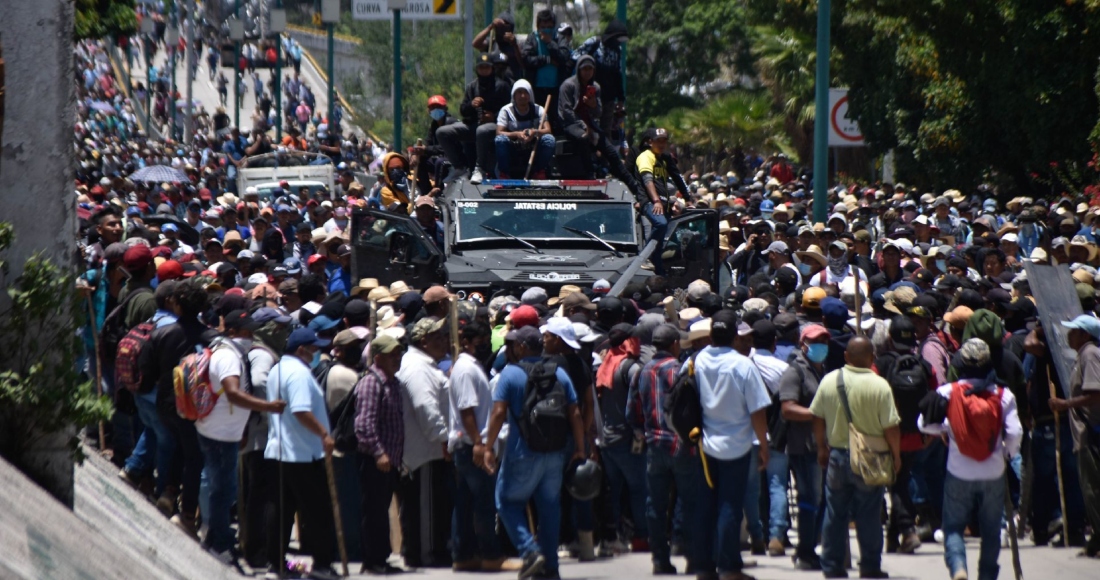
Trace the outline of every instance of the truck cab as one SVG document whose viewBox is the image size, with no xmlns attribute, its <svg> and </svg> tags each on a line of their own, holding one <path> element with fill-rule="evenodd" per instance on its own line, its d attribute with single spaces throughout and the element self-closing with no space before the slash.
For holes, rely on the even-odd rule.
<svg viewBox="0 0 1100 580">
<path fill-rule="evenodd" d="M 450 184 L 436 201 L 443 236 L 441 245 L 433 240 L 432 227 L 422 227 L 416 216 L 362 208 L 353 210 L 351 227 L 353 281 L 372 276 L 385 285 L 401 279 L 415 289 L 441 283 L 460 295 L 477 291 L 486 297 L 502 289 L 514 291 L 538 285 L 552 292 L 566 284 L 589 286 L 599 278 L 615 282 L 631 269 L 633 282 L 643 282 L 655 274 L 631 264 L 648 260 L 645 241 L 648 224 L 635 209 L 633 194 L 618 180 L 487 180 L 475 186 L 462 178 Z M 705 279 L 718 287 L 718 214 L 713 210 L 692 210 L 670 218 L 662 254 L 669 287 L 684 287 L 694 279 Z"/>
</svg>

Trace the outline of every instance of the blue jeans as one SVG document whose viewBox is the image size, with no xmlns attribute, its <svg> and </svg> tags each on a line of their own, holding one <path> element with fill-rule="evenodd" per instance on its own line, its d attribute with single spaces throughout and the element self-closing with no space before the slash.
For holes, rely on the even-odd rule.
<svg viewBox="0 0 1100 580">
<path fill-rule="evenodd" d="M 635 536 L 639 538 L 647 538 L 649 534 L 645 516 L 647 495 L 646 476 L 646 457 L 643 453 L 631 453 L 631 441 L 624 442 L 602 448 L 601 455 L 610 488 L 610 521 L 609 528 L 613 527 L 616 533 L 622 531 L 621 520 L 622 495 L 625 486 L 627 488 Z"/>
<path fill-rule="evenodd" d="M 511 156 L 514 151 L 526 157 L 528 153 L 527 149 L 513 143 L 507 136 L 497 135 L 494 140 L 496 155 L 497 175 L 506 175 L 511 172 Z M 552 135 L 548 134 L 540 137 L 535 146 L 536 150 L 534 161 L 531 165 L 529 174 L 533 175 L 546 169 L 554 153 L 555 147 L 555 139 Z M 509 176 L 515 178 L 520 176 Z"/>
<path fill-rule="evenodd" d="M 648 245 L 649 240 L 657 240 L 657 245 L 653 252 L 650 256 L 650 260 L 654 267 L 654 272 L 659 275 L 664 275 L 663 260 L 662 255 L 664 242 L 664 238 L 668 230 L 668 223 L 667 216 L 669 211 L 669 207 L 664 207 L 664 213 L 658 215 L 653 213 L 653 203 L 649 202 L 643 208 L 643 213 L 651 225 L 651 229 L 646 241 Z"/>
<path fill-rule="evenodd" d="M 1053 422 L 1035 426 L 1032 432 L 1031 447 L 1031 456 L 1033 468 L 1032 489 L 1032 527 L 1044 536 L 1050 522 L 1062 516 L 1057 481 L 1057 459 L 1055 441 L 1055 428 Z M 1061 421 L 1060 435 L 1063 483 L 1066 500 L 1067 521 L 1070 532 L 1083 531 L 1085 523 L 1085 508 L 1080 483 L 1077 456 L 1072 450 L 1073 442 L 1068 421 Z"/>
<path fill-rule="evenodd" d="M 788 476 L 788 463 L 787 454 L 770 448 L 769 460 L 766 470 L 770 507 L 768 527 L 769 533 L 768 538 L 783 539 L 787 531 L 788 504 L 787 500 Z M 759 445 L 754 445 L 750 458 L 749 474 L 744 508 L 749 533 L 754 538 L 764 538 L 759 504 L 760 490 L 760 475 L 758 471 L 759 459 Z"/>
<path fill-rule="evenodd" d="M 804 560 L 816 560 L 815 547 L 819 541 L 824 513 L 821 508 L 822 492 L 822 472 L 814 453 L 789 456 L 789 464 L 795 478 L 798 507 L 797 525 L 798 535 L 798 544 L 795 555 Z"/>
<path fill-rule="evenodd" d="M 972 513 L 976 508 L 981 539 L 978 580 L 996 580 L 999 570 L 998 560 L 1000 548 L 1000 536 L 1002 517 L 1005 506 L 1005 482 L 1002 477 L 992 480 L 970 481 L 962 480 L 948 473 L 945 482 L 944 509 L 943 513 L 944 555 L 949 574 L 953 575 L 960 569 L 967 570 L 964 532 Z"/>
<path fill-rule="evenodd" d="M 717 570 L 720 574 L 740 572 L 744 566 L 740 553 L 740 531 L 743 514 L 743 502 L 747 484 L 750 452 L 735 460 L 706 459 L 714 488 L 708 486 L 700 464 L 697 487 L 699 496 L 698 512 L 701 525 L 698 531 L 696 549 L 696 574 L 703 574 Z M 684 531 L 692 524 L 689 518 L 685 517 Z"/>
<path fill-rule="evenodd" d="M 496 487 L 496 503 L 502 523 L 518 553 L 523 556 L 533 553 L 541 553 L 545 558 L 544 571 L 556 571 L 558 567 L 557 549 L 561 523 L 560 500 L 565 459 L 565 452 L 547 453 L 530 453 L 524 457 L 506 453 L 498 475 Z M 527 502 L 533 498 L 538 514 L 538 543 L 528 524 L 526 513 Z"/>
<path fill-rule="evenodd" d="M 234 543 L 234 535 L 230 525 L 230 510 L 236 495 L 237 462 L 239 446 L 239 442 L 224 442 L 206 438 L 200 434 L 198 437 L 204 460 L 204 468 L 203 473 L 209 483 L 209 504 L 202 512 L 203 518 L 208 527 L 208 533 L 205 539 L 205 545 L 216 552 L 222 552 L 231 548 Z"/>
<path fill-rule="evenodd" d="M 855 521 L 860 555 L 859 568 L 861 572 L 872 572 L 880 570 L 883 545 L 883 531 L 880 520 L 880 514 L 885 488 L 881 486 L 868 486 L 851 470 L 849 452 L 844 449 L 832 449 L 830 453 L 825 488 L 826 507 L 823 528 L 823 542 L 821 559 L 822 569 L 825 574 L 845 572 L 844 561 L 849 540 L 848 525 L 849 520 Z"/>
<path fill-rule="evenodd" d="M 473 463 L 473 447 L 466 445 L 461 445 L 455 449 L 453 454 L 456 477 L 455 499 L 452 522 L 452 557 L 454 562 L 461 562 L 471 560 L 477 555 L 486 560 L 498 559 L 501 555 L 501 550 L 495 530 L 496 509 L 493 496 L 496 485 L 496 476 L 487 473 Z"/>
<path fill-rule="evenodd" d="M 696 476 L 700 466 L 699 457 L 683 453 L 674 457 L 667 448 L 651 445 L 647 451 L 647 477 L 649 492 L 647 503 L 646 517 L 649 533 L 649 541 L 653 563 L 661 563 L 668 562 L 670 558 L 670 547 L 667 531 L 668 525 L 671 489 L 674 483 L 684 519 L 690 522 L 696 521 L 696 491 L 699 485 Z M 688 552 L 686 555 L 689 561 L 694 561 L 694 545 L 692 536 L 693 526 L 683 527 L 680 542 Z"/>
<path fill-rule="evenodd" d="M 940 439 L 934 439 L 928 446 L 915 452 L 913 466 L 911 470 L 910 493 L 914 503 L 918 505 L 927 504 L 931 513 L 938 515 L 942 512 L 944 494 L 943 493 L 944 478 L 946 474 L 946 448 Z"/>
<path fill-rule="evenodd" d="M 165 488 L 175 451 L 176 442 L 171 433 L 160 420 L 156 408 L 156 391 L 146 394 L 136 394 L 135 399 L 139 417 L 145 428 L 131 456 L 127 459 L 125 467 L 128 472 L 143 473 L 149 469 L 149 456 L 152 455 L 156 472 L 155 495 L 159 497 Z"/>
</svg>

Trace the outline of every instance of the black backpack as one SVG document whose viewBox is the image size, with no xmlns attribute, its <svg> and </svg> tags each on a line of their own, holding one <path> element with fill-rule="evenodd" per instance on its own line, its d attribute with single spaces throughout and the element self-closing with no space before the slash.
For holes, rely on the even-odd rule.
<svg viewBox="0 0 1100 580">
<path fill-rule="evenodd" d="M 356 387 L 352 388 L 336 406 L 329 415 L 335 447 L 339 452 L 348 453 L 357 450 L 358 442 L 355 432 L 355 421 L 358 408 L 358 381 Z M 372 369 L 366 370 L 380 383 L 385 382 Z"/>
<path fill-rule="evenodd" d="M 878 365 L 883 377 L 889 384 L 893 393 L 896 407 L 901 419 L 900 429 L 904 433 L 918 433 L 917 419 L 920 414 L 920 403 L 929 391 L 929 379 L 932 375 L 928 363 L 912 353 L 886 353 L 879 359 L 886 363 L 885 369 Z"/>
<path fill-rule="evenodd" d="M 695 361 L 696 353 L 689 359 L 687 367 L 679 376 L 664 402 L 663 409 L 666 422 L 686 445 L 692 441 L 691 437 L 692 431 L 699 430 L 700 437 L 703 425 L 703 413 L 697 381 L 695 377 Z"/>
<path fill-rule="evenodd" d="M 327 393 L 327 378 L 332 368 L 336 365 L 336 361 L 332 359 L 322 359 L 318 366 L 311 371 L 314 377 L 322 391 Z"/>
<path fill-rule="evenodd" d="M 546 360 L 530 363 L 520 363 L 527 376 L 521 416 L 517 417 L 517 423 L 522 437 L 531 451 L 545 453 L 561 451 L 566 446 L 570 433 L 570 425 L 567 413 L 568 399 L 565 387 L 556 377 L 557 364 Z"/>
<path fill-rule="evenodd" d="M 603 428 L 601 433 L 602 441 L 605 446 L 614 444 L 633 438 L 633 429 L 628 424 L 626 415 L 630 385 L 630 369 L 639 363 L 637 358 L 625 358 L 620 363 L 619 367 L 616 371 L 611 388 L 598 388 L 599 406 L 601 414 Z"/>
</svg>

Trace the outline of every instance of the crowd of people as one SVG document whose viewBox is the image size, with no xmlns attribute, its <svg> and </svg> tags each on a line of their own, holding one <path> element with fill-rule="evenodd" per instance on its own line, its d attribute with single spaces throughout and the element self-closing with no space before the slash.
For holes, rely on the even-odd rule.
<svg viewBox="0 0 1100 580">
<path fill-rule="evenodd" d="M 339 557 L 332 504 L 338 503 L 345 547 L 366 572 L 385 575 L 421 566 L 449 566 L 458 571 L 514 571 L 522 578 L 558 578 L 561 557 L 588 561 L 636 551 L 651 553 L 654 574 L 675 574 L 674 554 L 701 580 L 751 578 L 752 556 L 792 556 L 795 568 L 845 578 L 849 520 L 857 525 L 860 577 L 882 579 L 881 552 L 910 553 L 939 541 L 952 579 L 967 579 L 964 536 L 981 535 L 978 578 L 994 578 L 1008 520 L 1037 545 L 1068 544 L 1095 558 L 1100 552 L 1100 322 L 1093 315 L 1100 278 L 1096 231 L 1100 209 L 1070 195 L 998 201 L 997 191 L 925 193 L 902 184 L 838 185 L 827 194 L 827 220 L 815 224 L 807 180 L 783 157 L 742 160 L 740 173 L 679 175 L 664 129 L 646 130 L 629 169 L 605 131 L 602 95 L 585 88 L 608 64 L 625 31 L 611 26 L 569 70 L 553 19 L 540 14 L 536 39 L 518 47 L 506 18 L 489 26 L 476 42 L 504 44 L 481 60 L 461 112 L 477 122 L 448 122 L 446 99 L 432 99 L 433 139 L 413 154 L 421 168 L 434 150 L 453 168 L 491 171 L 491 145 L 520 141 L 543 148 L 557 125 L 590 147 L 645 199 L 641 210 L 657 230 L 661 216 L 705 207 L 719 211 L 720 282 L 670 288 L 654 254 L 654 275 L 611 296 L 611 281 L 549 289 L 535 286 L 462 301 L 443 286 L 414 288 L 350 273 L 349 209 L 372 198 L 346 170 L 352 163 L 380 169 L 379 207 L 414 213 L 433 240 L 439 232 L 432 195 L 410 196 L 409 182 L 425 179 L 420 191 L 435 191 L 441 175 L 417 172 L 403 154 L 373 155 L 338 137 L 338 124 L 321 124 L 307 143 L 341 163 L 341 183 L 331 192 L 277 190 L 269 200 L 235 188 L 234 171 L 242 159 L 271 147 L 265 132 L 197 135 L 191 146 L 145 138 L 99 44 L 78 45 L 77 203 L 87 269 L 80 282 L 95 312 L 86 329 L 86 371 L 116 404 L 104 441 L 125 480 L 147 495 L 166 516 L 226 563 L 282 570 L 293 528 L 315 577 L 326 577 Z M 1069 378 L 1055 371 L 1061 348 L 1047 340 L 1024 263 L 1069 268 L 1084 315 L 1061 322 L 1077 361 Z M 690 382 L 702 417 L 696 432 L 681 433 L 668 410 Z M 183 170 L 188 181 L 147 184 L 126 179 L 134 170 L 159 163 Z M 391 529 L 400 530 L 401 567 L 391 559 Z M 510 175 L 499 163 L 513 152 L 496 147 L 496 177 Z M 558 94 L 557 118 L 537 103 Z M 330 496 L 326 462 L 333 461 L 337 496 Z M 388 509 L 396 495 L 400 515 L 392 529 Z M 181 222 L 198 232 L 198 241 L 182 238 Z M 587 116 L 561 105 L 571 94 Z M 479 141 L 492 119 L 494 138 Z M 476 144 L 465 151 L 449 138 Z"/>
</svg>

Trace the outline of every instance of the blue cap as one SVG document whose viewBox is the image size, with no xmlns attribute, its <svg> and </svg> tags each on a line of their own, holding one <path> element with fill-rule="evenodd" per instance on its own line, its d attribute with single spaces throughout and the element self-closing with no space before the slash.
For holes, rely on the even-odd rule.
<svg viewBox="0 0 1100 580">
<path fill-rule="evenodd" d="M 257 309 L 252 315 L 252 319 L 261 324 L 273 321 L 279 324 L 287 324 L 292 320 L 290 316 L 282 314 L 281 312 L 274 308 L 268 307 Z"/>
<path fill-rule="evenodd" d="M 291 207 L 287 205 L 283 204 L 285 205 L 279 205 L 277 208 L 277 213 L 288 212 L 292 213 L 293 211 Z"/>
<path fill-rule="evenodd" d="M 288 275 L 296 275 L 301 273 L 301 263 L 299 259 L 293 257 L 289 257 L 284 260 L 283 264 L 287 271 Z"/>
<path fill-rule="evenodd" d="M 172 223 L 166 223 L 162 225 L 161 230 L 165 232 L 171 231 L 172 232 L 178 232 L 179 230 L 178 226 Z"/>
<path fill-rule="evenodd" d="M 311 320 L 308 326 L 310 329 L 316 332 L 322 332 L 331 329 L 339 324 L 339 320 L 335 320 L 324 315 L 319 315 Z"/>
<path fill-rule="evenodd" d="M 1088 314 L 1082 314 L 1070 321 L 1063 321 L 1062 324 L 1066 328 L 1082 330 L 1089 333 L 1093 338 L 1100 339 L 1100 319 Z"/>
<path fill-rule="evenodd" d="M 821 308 L 823 317 L 829 322 L 838 322 L 842 325 L 849 318 L 847 306 L 840 299 L 833 297 L 827 297 L 821 300 Z"/>
<path fill-rule="evenodd" d="M 126 215 L 129 216 L 137 216 L 141 215 L 141 209 L 135 206 L 131 206 L 127 208 Z"/>
<path fill-rule="evenodd" d="M 289 335 L 284 352 L 289 354 L 293 353 L 303 346 L 311 346 L 324 347 L 329 345 L 331 341 L 325 339 L 319 338 L 315 332 L 308 328 L 298 328 Z"/>
<path fill-rule="evenodd" d="M 774 202 L 769 199 L 764 199 L 760 204 L 759 208 L 762 213 L 769 213 L 773 212 L 775 206 Z"/>
</svg>

